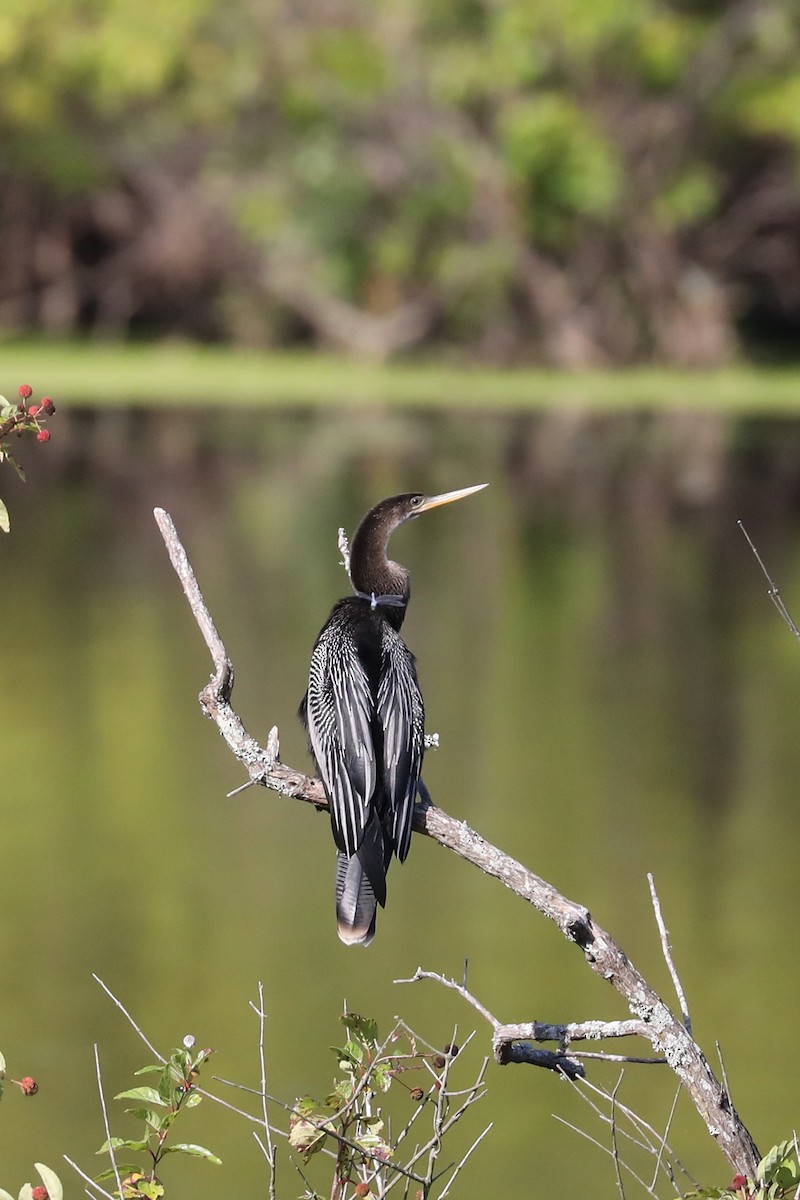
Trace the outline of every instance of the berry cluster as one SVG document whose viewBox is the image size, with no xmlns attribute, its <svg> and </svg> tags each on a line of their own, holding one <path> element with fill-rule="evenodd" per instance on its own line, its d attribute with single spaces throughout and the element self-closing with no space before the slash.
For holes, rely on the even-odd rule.
<svg viewBox="0 0 800 1200">
<path fill-rule="evenodd" d="M 43 397 L 39 403 L 29 403 L 34 391 L 28 384 L 22 384 L 18 390 L 20 399 L 18 404 L 14 405 L 7 402 L 2 403 L 2 419 L 0 423 L 0 439 L 15 431 L 19 437 L 25 431 L 35 432 L 38 441 L 45 442 L 50 440 L 51 434 L 44 426 L 44 420 L 56 412 L 54 402 L 49 396 Z"/>
<path fill-rule="evenodd" d="M 46 420 L 56 412 L 52 398 L 44 396 L 39 403 L 30 403 L 33 393 L 32 387 L 25 383 L 18 388 L 19 402 L 11 402 L 0 395 L 0 464 L 7 463 L 13 467 L 21 479 L 25 478 L 24 471 L 11 454 L 6 438 L 12 433 L 19 437 L 27 433 L 34 433 L 38 442 L 49 442 L 52 433 L 45 426 Z M 4 502 L 0 498 L 0 531 L 9 533 L 9 514 Z"/>
</svg>

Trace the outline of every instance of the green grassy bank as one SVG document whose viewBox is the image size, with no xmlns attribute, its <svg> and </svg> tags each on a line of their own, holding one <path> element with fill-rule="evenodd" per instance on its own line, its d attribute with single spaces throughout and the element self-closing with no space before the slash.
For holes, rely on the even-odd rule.
<svg viewBox="0 0 800 1200">
<path fill-rule="evenodd" d="M 21 382 L 31 383 L 38 395 L 49 393 L 67 403 L 104 407 L 162 405 L 201 407 L 221 404 L 251 407 L 319 405 L 352 406 L 374 405 L 520 411 L 566 406 L 607 410 L 668 407 L 793 414 L 800 412 L 800 368 L 760 369 L 743 365 L 712 372 L 684 371 L 655 368 L 567 373 L 522 368 L 498 369 L 421 362 L 384 365 L 358 362 L 329 355 L 266 353 L 185 344 L 127 345 L 25 341 L 0 345 L 0 391 L 12 398 Z"/>
</svg>

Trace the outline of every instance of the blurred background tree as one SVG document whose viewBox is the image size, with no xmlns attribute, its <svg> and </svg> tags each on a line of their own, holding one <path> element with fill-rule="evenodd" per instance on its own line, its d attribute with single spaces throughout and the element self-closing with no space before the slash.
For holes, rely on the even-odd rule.
<svg viewBox="0 0 800 1200">
<path fill-rule="evenodd" d="M 528 361 L 571 367 L 645 361 L 714 366 L 745 350 L 760 354 L 790 351 L 800 324 L 800 52 L 800 14 L 791 0 L 561 0 L 169 0 L 150 6 L 122 0 L 2 0 L 0 8 L 1 135 L 0 330 L 128 337 L 174 335 L 260 346 L 332 345 L 379 359 L 407 349 L 432 348 L 491 361 Z"/>
</svg>

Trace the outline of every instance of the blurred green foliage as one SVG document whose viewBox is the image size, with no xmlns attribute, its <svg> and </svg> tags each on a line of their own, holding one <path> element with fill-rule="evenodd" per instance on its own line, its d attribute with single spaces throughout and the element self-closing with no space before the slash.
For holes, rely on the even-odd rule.
<svg viewBox="0 0 800 1200">
<path fill-rule="evenodd" d="M 469 0 L 334 0 L 322 6 L 309 0 L 169 0 L 149 8 L 128 0 L 3 0 L 0 4 L 1 170 L 38 200 L 25 218 L 38 236 L 64 241 L 63 265 L 32 247 L 27 269 L 0 271 L 0 325 L 129 332 L 137 326 L 267 344 L 309 336 L 379 357 L 431 340 L 465 346 L 487 357 L 514 355 L 573 367 L 650 358 L 704 365 L 729 358 L 735 346 L 731 288 L 737 286 L 738 308 L 788 304 L 778 275 L 765 281 L 752 268 L 752 246 L 763 234 L 779 165 L 786 206 L 798 210 L 794 160 L 800 145 L 800 13 L 790 0 L 717 5 L 691 0 L 506 0 L 498 5 Z M 736 199 L 745 192 L 749 203 L 746 229 Z M 172 203 L 183 213 L 177 228 L 166 215 Z M 187 238 L 179 272 L 172 258 Z"/>
</svg>

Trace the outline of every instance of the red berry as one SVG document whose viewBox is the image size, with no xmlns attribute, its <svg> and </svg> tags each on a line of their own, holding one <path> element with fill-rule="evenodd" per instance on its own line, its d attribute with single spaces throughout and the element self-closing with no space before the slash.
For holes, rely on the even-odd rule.
<svg viewBox="0 0 800 1200">
<path fill-rule="evenodd" d="M 24 1095 L 28 1096 L 36 1094 L 39 1090 L 38 1083 L 31 1077 L 23 1077 L 20 1081 L 15 1081 L 21 1089 Z"/>
<path fill-rule="evenodd" d="M 730 1190 L 739 1190 L 747 1186 L 747 1179 L 744 1175 L 738 1174 L 731 1180 Z"/>
<path fill-rule="evenodd" d="M 54 403 L 50 397 L 42 397 L 41 411 L 47 415 L 51 415 L 56 411 Z"/>
<path fill-rule="evenodd" d="M 363 1198 L 370 1195 L 370 1190 L 369 1185 L 363 1182 L 359 1182 L 355 1187 L 354 1192 L 355 1197 Z"/>
<path fill-rule="evenodd" d="M 37 441 L 42 442 L 46 442 L 50 440 L 51 436 L 50 430 L 45 429 L 41 429 L 37 434 Z"/>
<path fill-rule="evenodd" d="M 28 416 L 35 417 L 40 410 L 39 406 L 35 405 L 31 405 L 28 409 Z"/>
<path fill-rule="evenodd" d="M 19 395 L 22 399 L 28 399 L 32 394 L 32 389 L 28 384 L 24 384 L 19 387 L 18 391 Z"/>
<path fill-rule="evenodd" d="M 39 1185 L 31 1189 L 31 1200 L 49 1200 L 49 1194 L 45 1186 Z"/>
</svg>

